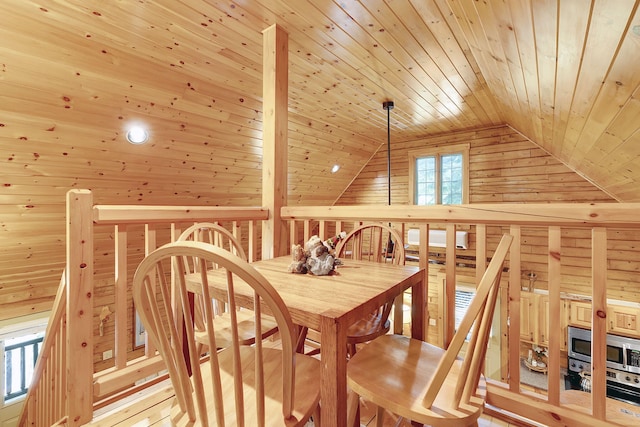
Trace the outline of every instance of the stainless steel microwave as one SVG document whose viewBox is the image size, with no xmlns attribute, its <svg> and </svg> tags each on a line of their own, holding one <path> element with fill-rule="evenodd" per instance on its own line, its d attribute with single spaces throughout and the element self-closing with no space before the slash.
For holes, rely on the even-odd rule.
<svg viewBox="0 0 640 427">
<path fill-rule="evenodd" d="M 636 373 L 640 373 L 640 339 L 619 336 L 611 334 L 607 334 L 606 339 L 607 350 L 606 348 L 607 368 Z M 574 327 L 568 327 L 568 357 L 591 364 L 591 330 Z"/>
</svg>

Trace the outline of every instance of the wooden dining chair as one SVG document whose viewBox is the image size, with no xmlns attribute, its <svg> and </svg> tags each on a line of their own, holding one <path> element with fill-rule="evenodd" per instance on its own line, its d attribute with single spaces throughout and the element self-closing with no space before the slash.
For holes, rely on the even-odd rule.
<svg viewBox="0 0 640 427">
<path fill-rule="evenodd" d="M 295 352 L 295 328 L 288 310 L 278 293 L 264 277 L 247 262 L 223 249 L 207 243 L 188 241 L 177 241 L 160 247 L 145 257 L 136 270 L 133 280 L 133 298 L 149 337 L 156 346 L 166 365 L 175 393 L 175 399 L 171 411 L 171 426 L 303 426 L 313 414 L 315 425 L 319 424 L 319 410 L 320 388 L 318 377 L 321 366 L 318 360 Z M 230 311 L 232 340 L 229 346 L 202 357 L 197 350 L 186 277 L 189 273 L 185 259 L 197 259 L 200 274 L 189 285 L 197 287 L 207 301 L 211 299 L 205 263 L 216 263 L 226 274 L 216 276 L 225 281 L 229 304 L 235 306 L 235 287 L 250 286 L 254 293 L 253 318 L 256 330 L 260 330 L 261 312 L 266 309 L 275 317 L 282 345 L 277 348 L 264 345 L 262 340 L 257 340 L 253 346 L 242 345 L 238 337 L 238 323 L 235 309 Z M 219 348 L 212 306 L 208 303 L 204 308 L 209 348 Z M 189 350 L 184 353 L 184 342 Z M 174 297 L 178 303 L 172 303 Z"/>
<path fill-rule="evenodd" d="M 394 229 L 383 224 L 365 224 L 357 227 L 340 240 L 336 247 L 336 257 L 343 260 L 348 259 L 365 260 L 382 263 L 389 263 L 397 265 L 405 265 L 405 252 L 401 235 Z M 390 323 L 389 316 L 394 305 L 394 299 L 391 299 L 375 311 L 367 315 L 349 327 L 347 331 L 347 350 L 349 358 L 355 353 L 357 345 L 371 340 L 381 335 L 388 333 L 390 329 Z M 307 336 L 308 330 L 302 327 L 300 337 L 303 343 Z M 402 306 L 402 295 L 395 299 L 399 304 L 400 311 Z M 317 348 L 307 354 L 313 354 L 319 352 Z M 396 319 L 400 319 L 401 315 L 396 315 Z M 389 244 L 390 239 L 394 244 Z M 299 352 L 301 347 L 299 343 Z"/>
<path fill-rule="evenodd" d="M 352 357 L 347 367 L 347 383 L 352 392 L 348 402 L 349 425 L 353 425 L 360 397 L 377 406 L 377 426 L 382 427 L 385 409 L 406 419 L 432 426 L 475 426 L 483 410 L 486 385 L 481 372 L 484 360 L 504 262 L 513 237 L 504 234 L 476 290 L 476 294 L 450 344 L 446 350 L 422 341 L 398 335 L 386 335 L 373 340 Z M 460 351 L 473 326 L 473 331 L 463 356 Z"/>
<path fill-rule="evenodd" d="M 208 222 L 201 222 L 193 225 L 184 230 L 176 241 L 199 241 L 215 245 L 228 251 L 246 261 L 247 257 L 240 243 L 231 232 L 219 224 Z M 231 341 L 231 321 L 230 312 L 226 310 L 225 303 L 214 299 L 212 301 L 214 308 L 214 316 L 213 320 L 216 325 L 217 342 L 220 348 L 227 347 Z M 255 330 L 253 320 L 253 313 L 247 309 L 236 308 L 236 316 L 238 320 L 239 341 L 244 345 L 252 345 L 255 341 Z M 200 295 L 196 295 L 194 299 L 194 321 L 196 329 L 196 340 L 199 344 L 200 352 L 207 346 L 207 336 L 204 313 L 205 299 Z M 261 319 L 262 331 L 261 336 L 263 340 L 277 332 L 277 325 L 273 317 L 265 314 Z M 198 260 L 185 258 L 185 266 L 189 272 L 194 273 L 198 271 Z M 219 267 L 214 263 L 208 263 L 206 269 L 213 269 Z"/>
<path fill-rule="evenodd" d="M 392 227 L 382 224 L 366 224 L 355 228 L 343 239 L 336 245 L 336 256 L 340 259 L 347 259 L 366 260 L 381 263 L 389 263 L 397 265 L 405 265 L 405 251 L 402 236 Z M 394 299 L 390 299 L 378 309 L 359 320 L 347 329 L 347 342 L 349 358 L 355 354 L 357 344 L 365 343 L 377 337 L 388 333 L 390 329 L 389 316 L 394 305 Z M 399 295 L 395 300 L 398 310 L 394 317 L 395 321 L 401 321 L 402 295 Z"/>
</svg>

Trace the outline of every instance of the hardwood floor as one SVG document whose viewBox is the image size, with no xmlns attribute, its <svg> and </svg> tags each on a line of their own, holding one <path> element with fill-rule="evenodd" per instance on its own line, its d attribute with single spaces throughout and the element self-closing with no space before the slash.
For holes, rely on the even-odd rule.
<svg viewBox="0 0 640 427">
<path fill-rule="evenodd" d="M 171 425 L 168 416 L 169 410 L 172 400 L 170 384 L 168 380 L 158 384 L 143 392 L 137 393 L 113 404 L 96 411 L 94 420 L 85 426 L 100 427 L 122 427 L 129 426 L 144 427 L 149 426 L 162 427 Z M 478 424 L 479 427 L 521 427 L 527 424 L 520 423 L 516 424 L 507 422 L 486 414 L 481 417 Z M 374 427 L 376 424 L 374 407 L 362 401 L 360 424 L 365 427 Z M 392 414 L 388 413 L 385 417 L 384 427 L 411 427 L 411 423 Z M 307 427 L 313 427 L 312 422 Z"/>
<path fill-rule="evenodd" d="M 96 411 L 94 420 L 85 426 L 100 427 L 128 427 L 134 425 L 138 427 L 154 426 L 159 427 L 170 426 L 168 415 L 172 400 L 171 383 L 167 380 L 153 386 L 148 390 L 136 393 L 123 400 L 115 402 Z M 478 427 L 521 427 L 529 425 L 525 423 L 510 423 L 494 417 L 488 414 L 484 414 L 479 421 Z M 366 427 L 374 427 L 376 423 L 376 411 L 374 407 L 366 402 L 361 402 L 361 412 L 360 425 Z M 384 427 L 411 427 L 411 422 L 400 418 L 388 412 L 384 422 Z M 266 346 L 278 347 L 280 342 L 277 334 L 264 341 Z M 318 346 L 308 339 L 305 351 L 310 351 Z M 314 427 L 311 422 L 306 427 Z"/>
<path fill-rule="evenodd" d="M 360 421 L 361 427 L 365 426 L 368 427 L 375 427 L 376 423 L 375 416 L 375 408 L 369 405 L 365 402 L 361 402 L 361 416 Z M 523 424 L 511 424 L 488 415 L 483 415 L 480 419 L 478 425 L 480 427 L 521 427 Z M 385 416 L 384 427 L 411 427 L 411 422 L 403 419 L 399 420 L 397 416 L 387 413 Z"/>
<path fill-rule="evenodd" d="M 97 411 L 94 421 L 84 426 L 101 427 L 123 427 L 128 426 L 145 427 L 149 426 L 160 427 L 171 427 L 168 417 L 169 409 L 173 398 L 168 395 L 167 382 L 158 385 L 147 392 L 131 397 L 129 401 L 115 403 L 110 407 Z M 361 405 L 361 416 L 360 421 L 361 427 L 374 427 L 376 423 L 375 408 L 363 401 Z M 525 424 L 512 424 L 488 415 L 484 415 L 479 419 L 478 427 L 521 427 Z M 384 423 L 384 427 L 411 427 L 411 423 L 387 412 Z M 313 423 L 309 422 L 306 427 L 313 427 Z"/>
</svg>

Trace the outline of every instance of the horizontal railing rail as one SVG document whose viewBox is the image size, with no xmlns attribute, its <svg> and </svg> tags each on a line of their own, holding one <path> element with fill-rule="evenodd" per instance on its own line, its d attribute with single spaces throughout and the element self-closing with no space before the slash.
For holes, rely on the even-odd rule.
<svg viewBox="0 0 640 427">
<path fill-rule="evenodd" d="M 473 224 L 479 223 L 489 225 L 495 224 L 575 226 L 599 226 L 640 228 L 640 219 L 637 214 L 640 210 L 640 203 L 593 203 L 589 204 L 571 203 L 559 203 L 555 204 L 482 204 L 426 206 L 404 205 L 310 206 L 288 206 L 281 209 L 282 219 L 348 221 L 376 221 L 409 222 L 416 221 L 438 223 Z"/>
<path fill-rule="evenodd" d="M 247 221 L 266 220 L 268 216 L 268 209 L 261 207 L 215 207 L 193 206 L 161 206 L 127 205 L 94 205 L 93 210 L 93 219 L 96 224 L 158 224 L 212 221 Z"/>
</svg>

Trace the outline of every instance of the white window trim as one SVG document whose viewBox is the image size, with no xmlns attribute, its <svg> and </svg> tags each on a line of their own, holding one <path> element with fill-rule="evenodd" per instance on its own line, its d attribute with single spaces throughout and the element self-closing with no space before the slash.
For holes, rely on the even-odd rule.
<svg viewBox="0 0 640 427">
<path fill-rule="evenodd" d="M 47 325 L 50 317 L 51 311 L 43 312 L 0 321 L 0 340 L 5 340 L 20 336 L 27 335 L 31 333 L 35 333 L 46 330 Z"/>
<path fill-rule="evenodd" d="M 467 143 L 463 144 L 456 144 L 432 147 L 428 147 L 408 151 L 409 161 L 409 200 L 410 204 L 415 205 L 415 195 L 416 187 L 415 183 L 416 175 L 416 162 L 418 158 L 435 155 L 439 156 L 458 153 L 462 153 L 463 157 L 463 191 L 462 204 L 469 204 L 469 192 L 470 188 L 469 179 L 469 156 L 470 144 Z M 439 173 L 439 162 L 436 162 L 437 176 Z M 440 191 L 439 177 L 438 179 L 438 191 Z"/>
</svg>

